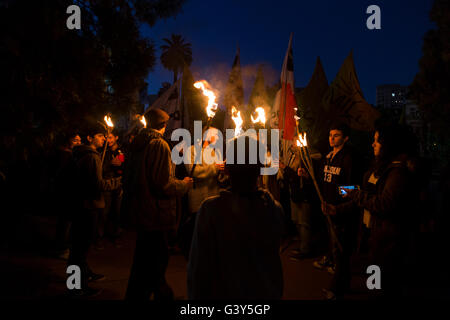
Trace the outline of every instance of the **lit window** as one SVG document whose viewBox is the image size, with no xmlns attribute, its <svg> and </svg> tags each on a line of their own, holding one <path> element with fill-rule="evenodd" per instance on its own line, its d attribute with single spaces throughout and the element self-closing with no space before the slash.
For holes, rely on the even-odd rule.
<svg viewBox="0 0 450 320">
<path fill-rule="evenodd" d="M 392 93 L 392 96 L 395 97 L 395 93 Z"/>
</svg>

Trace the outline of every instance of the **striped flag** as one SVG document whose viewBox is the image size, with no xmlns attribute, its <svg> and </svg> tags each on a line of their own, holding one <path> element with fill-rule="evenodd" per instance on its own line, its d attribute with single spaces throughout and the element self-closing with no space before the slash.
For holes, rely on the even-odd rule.
<svg viewBox="0 0 450 320">
<path fill-rule="evenodd" d="M 295 88 L 294 83 L 293 55 L 292 46 L 292 33 L 291 33 L 288 47 L 284 61 L 281 74 L 281 88 L 277 93 L 272 112 L 272 116 L 275 118 L 272 123 L 272 127 L 278 127 L 282 132 L 282 139 L 288 141 L 292 141 L 295 134 L 296 125 L 295 118 L 297 105 L 294 93 Z"/>
</svg>

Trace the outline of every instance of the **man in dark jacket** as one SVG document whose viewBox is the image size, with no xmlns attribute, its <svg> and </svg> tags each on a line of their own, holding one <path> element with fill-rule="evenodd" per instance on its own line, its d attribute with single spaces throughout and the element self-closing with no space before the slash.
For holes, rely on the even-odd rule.
<svg viewBox="0 0 450 320">
<path fill-rule="evenodd" d="M 168 263 L 169 256 L 168 247 L 168 232 L 176 230 L 176 197 L 185 194 L 193 184 L 193 180 L 189 177 L 179 180 L 175 178 L 175 165 L 171 159 L 171 151 L 167 142 L 163 138 L 169 115 L 160 109 L 151 109 L 147 115 L 150 125 L 150 129 L 142 129 L 130 147 L 130 153 L 124 176 L 124 197 L 123 201 L 124 211 L 129 214 L 137 229 L 136 247 L 126 295 L 126 299 L 141 300 L 148 300 L 153 293 L 155 300 L 173 299 L 173 293 L 165 279 L 165 273 Z"/>
<path fill-rule="evenodd" d="M 332 299 L 338 297 L 342 297 L 345 291 L 349 289 L 351 277 L 350 260 L 352 249 L 356 246 L 357 238 L 358 215 L 356 209 L 350 208 L 345 214 L 331 218 L 331 224 L 328 228 L 334 228 L 337 239 L 330 238 L 330 251 L 328 255 L 322 258 L 322 260 L 313 262 L 315 267 L 321 269 L 327 269 L 329 273 L 333 274 L 333 278 L 330 290 L 323 289 L 327 298 Z M 330 128 L 329 139 L 330 146 L 334 149 L 325 157 L 323 167 L 322 176 L 319 175 L 319 181 L 322 185 L 322 193 L 324 201 L 323 210 L 326 210 L 326 204 L 337 205 L 349 200 L 342 197 L 339 193 L 339 186 L 357 185 L 360 178 L 359 173 L 361 171 L 356 169 L 357 161 L 354 157 L 354 153 L 348 145 L 349 135 L 349 129 L 346 125 L 340 124 L 336 124 Z M 341 250 L 338 246 L 336 240 L 341 244 Z"/>
<path fill-rule="evenodd" d="M 50 161 L 51 174 L 53 179 L 54 186 L 55 206 L 55 212 L 57 215 L 57 220 L 55 238 L 55 243 L 56 255 L 61 258 L 67 260 L 69 253 L 69 241 L 71 220 L 75 212 L 73 203 L 75 202 L 73 195 L 75 185 L 73 184 L 75 172 L 72 150 L 77 146 L 81 145 L 81 138 L 78 133 L 71 133 L 62 135 L 61 140 Z"/>
<path fill-rule="evenodd" d="M 105 191 L 103 194 L 105 202 L 105 207 L 100 217 L 98 232 L 97 249 L 102 249 L 104 237 L 108 237 L 116 246 L 120 246 L 119 235 L 120 237 L 119 219 L 121 202 L 123 193 L 122 187 L 109 191 Z M 125 157 L 120 148 L 118 141 L 119 137 L 116 131 L 112 130 L 106 139 L 107 147 L 103 164 L 103 178 L 108 179 L 121 177 L 123 172 L 123 162 L 125 161 Z"/>
<path fill-rule="evenodd" d="M 73 155 L 75 163 L 76 177 L 76 192 L 75 196 L 78 200 L 77 207 L 78 213 L 74 215 L 72 227 L 72 245 L 68 261 L 68 265 L 76 265 L 80 267 L 81 273 L 81 290 L 74 291 L 77 295 L 86 296 L 91 296 L 97 294 L 98 290 L 93 289 L 88 286 L 88 281 L 101 280 L 104 276 L 99 274 L 95 274 L 89 267 L 87 261 L 87 255 L 95 237 L 98 217 L 105 204 L 102 192 L 108 190 L 113 190 L 119 187 L 121 182 L 121 178 L 103 179 L 101 157 L 97 150 L 102 147 L 105 141 L 105 128 L 100 124 L 91 124 L 86 131 L 86 144 L 74 148 Z"/>
</svg>

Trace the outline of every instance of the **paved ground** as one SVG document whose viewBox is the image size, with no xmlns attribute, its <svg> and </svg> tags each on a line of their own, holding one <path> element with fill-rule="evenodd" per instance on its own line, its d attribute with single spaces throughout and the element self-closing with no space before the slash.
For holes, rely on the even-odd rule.
<svg viewBox="0 0 450 320">
<path fill-rule="evenodd" d="M 0 299 L 65 299 L 66 287 L 65 261 L 54 257 L 49 251 L 55 220 L 49 217 L 30 217 L 22 220 L 22 226 L 16 233 L 15 248 L 2 248 L 0 255 L 0 271 L 3 279 L 0 294 Z M 110 243 L 106 242 L 104 250 L 92 250 L 89 257 L 91 268 L 96 272 L 106 275 L 107 279 L 92 286 L 103 288 L 102 294 L 92 299 L 99 300 L 118 300 L 123 299 L 131 266 L 134 247 L 135 234 L 131 232 L 126 232 L 123 239 L 123 247 L 117 248 Z M 332 276 L 327 273 L 317 270 L 312 266 L 313 259 L 307 259 L 300 262 L 290 261 L 289 252 L 296 243 L 292 243 L 289 249 L 282 253 L 282 259 L 285 283 L 284 295 L 283 299 L 290 300 L 324 299 L 321 290 L 329 285 Z M 186 288 L 186 259 L 181 255 L 172 255 L 170 259 L 167 274 L 167 281 L 173 289 L 177 300 L 187 299 Z M 347 297 L 351 299 L 365 299 L 364 289 L 365 279 L 362 275 L 354 274 L 352 285 L 355 293 Z M 421 292 L 426 296 L 434 296 L 437 292 Z"/>
</svg>

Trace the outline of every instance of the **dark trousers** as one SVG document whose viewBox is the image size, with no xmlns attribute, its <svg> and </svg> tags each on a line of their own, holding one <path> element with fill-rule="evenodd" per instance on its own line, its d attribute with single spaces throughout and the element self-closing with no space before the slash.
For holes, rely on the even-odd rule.
<svg viewBox="0 0 450 320">
<path fill-rule="evenodd" d="M 103 192 L 103 196 L 105 201 L 105 208 L 103 209 L 99 219 L 98 228 L 98 236 L 96 241 L 100 240 L 106 235 L 113 239 L 118 239 L 120 232 L 119 224 L 120 220 L 120 212 L 122 197 L 123 193 L 121 188 L 115 190 Z"/>
<path fill-rule="evenodd" d="M 351 277 L 351 264 L 350 264 L 353 246 L 352 240 L 353 240 L 350 236 L 349 231 L 342 228 L 337 228 L 336 232 L 342 248 L 342 251 L 338 249 L 337 245 L 334 245 L 332 249 L 333 259 L 335 266 L 335 273 L 332 279 L 331 286 L 331 290 L 335 293 L 337 297 L 342 297 L 344 293 L 350 289 Z"/>
<path fill-rule="evenodd" d="M 133 263 L 130 275 L 125 300 L 148 300 L 153 292 L 155 300 L 173 300 L 173 292 L 166 282 L 165 275 L 169 260 L 168 243 L 168 234 L 164 231 L 146 231 L 138 230 Z"/>
<path fill-rule="evenodd" d="M 336 235 L 342 247 L 342 251 L 338 249 L 337 244 L 331 239 L 332 258 L 335 265 L 335 272 L 331 284 L 331 290 L 335 293 L 337 297 L 342 297 L 350 288 L 352 274 L 351 273 L 351 257 L 357 246 L 357 229 L 358 231 L 357 222 L 358 224 L 357 216 L 351 214 L 354 212 L 348 212 L 346 219 L 335 224 Z"/>
<path fill-rule="evenodd" d="M 80 267 L 81 275 L 81 288 L 84 289 L 88 287 L 88 277 L 92 272 L 87 262 L 87 256 L 90 248 L 93 243 L 96 232 L 97 221 L 100 213 L 100 209 L 82 209 L 79 213 L 74 216 L 72 224 L 71 237 L 72 242 L 68 261 L 68 265 L 76 265 Z"/>
</svg>

